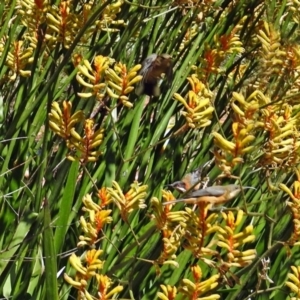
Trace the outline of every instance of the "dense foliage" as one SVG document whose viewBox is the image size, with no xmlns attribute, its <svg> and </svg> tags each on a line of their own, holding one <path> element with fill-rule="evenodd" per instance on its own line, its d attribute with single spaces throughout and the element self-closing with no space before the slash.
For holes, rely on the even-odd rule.
<svg viewBox="0 0 300 300">
<path fill-rule="evenodd" d="M 300 226 L 300 136 L 299 85 L 300 48 L 298 43 L 300 3 L 296 0 L 278 1 L 187 1 L 156 0 L 80 1 L 6 0 L 0 2 L 0 208 L 0 297 L 8 299 L 216 299 L 300 299 L 300 265 L 299 258 Z M 172 61 L 162 76 L 160 97 L 137 96 L 133 90 L 145 79 L 144 59 L 154 52 Z M 163 204 L 178 198 L 186 198 L 190 191 L 184 194 L 168 189 L 168 184 L 179 180 L 196 168 L 201 191 L 216 198 L 194 198 L 193 203 Z M 227 193 L 229 185 L 234 184 L 235 194 Z"/>
</svg>

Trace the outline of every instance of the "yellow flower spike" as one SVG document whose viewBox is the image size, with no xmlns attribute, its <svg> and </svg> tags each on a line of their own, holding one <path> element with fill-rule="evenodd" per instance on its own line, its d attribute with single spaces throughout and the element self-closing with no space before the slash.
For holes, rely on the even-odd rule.
<svg viewBox="0 0 300 300">
<path fill-rule="evenodd" d="M 74 288 L 79 289 L 83 288 L 82 284 L 80 284 L 82 283 L 75 280 L 69 276 L 65 273 L 64 272 L 64 277 L 65 281 L 74 287 Z"/>
<path fill-rule="evenodd" d="M 74 162 L 78 160 L 73 156 L 71 155 L 66 155 L 66 158 L 69 160 Z M 69 148 L 69 147 L 68 146 L 68 148 Z"/>
<path fill-rule="evenodd" d="M 233 228 L 229 227 L 230 226 L 225 226 L 226 234 L 227 235 L 233 236 L 232 235 L 234 234 L 233 229 L 234 231 L 234 225 Z M 235 222 L 233 221 L 233 219 L 231 223 Z"/>
<path fill-rule="evenodd" d="M 71 128 L 70 132 L 73 138 L 74 137 L 78 142 L 82 142 L 83 140 L 83 138 L 78 134 L 74 128 Z"/>
<path fill-rule="evenodd" d="M 220 232 L 221 236 L 225 236 L 226 235 L 226 231 L 221 227 L 219 227 L 219 234 Z"/>
<path fill-rule="evenodd" d="M 255 235 L 250 235 L 246 237 L 238 240 L 233 245 L 234 248 L 236 248 L 246 243 L 253 242 L 255 239 L 256 238 Z"/>
<path fill-rule="evenodd" d="M 187 290 L 191 290 L 194 291 L 196 290 L 196 286 L 193 282 L 188 279 L 183 279 L 182 282 L 183 286 L 184 284 L 184 289 L 186 286 Z"/>
<path fill-rule="evenodd" d="M 231 250 L 230 246 L 226 243 L 221 241 L 218 241 L 217 244 L 219 247 L 227 249 L 229 252 Z"/>
<path fill-rule="evenodd" d="M 207 235 L 214 233 L 219 232 L 220 227 L 218 225 L 214 225 L 214 226 L 209 227 L 206 232 Z"/>
<path fill-rule="evenodd" d="M 60 116 L 62 116 L 62 111 L 61 110 L 58 102 L 52 102 L 51 106 L 53 110 L 54 109 L 59 115 Z M 71 105 L 70 103 L 69 105 Z"/>
<path fill-rule="evenodd" d="M 104 130 L 105 129 L 101 128 L 96 131 L 97 132 L 92 133 L 92 138 L 94 141 L 98 141 L 100 140 L 102 141 L 104 137 Z"/>
<path fill-rule="evenodd" d="M 198 106 L 192 107 L 194 108 L 189 107 L 189 111 L 194 112 L 192 113 L 197 113 L 198 111 L 202 112 L 202 111 L 200 111 L 202 108 L 210 104 L 210 100 L 206 98 L 207 99 L 198 99 L 198 101 L 193 101 L 194 104 Z M 189 97 L 199 97 L 196 95 L 192 95 L 193 92 L 191 91 L 189 91 Z M 204 113 L 207 109 L 209 109 L 211 110 L 212 107 L 210 107 L 203 111 Z M 198 102 L 200 103 L 197 103 Z"/>
<path fill-rule="evenodd" d="M 132 79 L 129 81 L 128 85 L 131 86 L 141 81 L 143 77 L 144 76 L 138 75 L 136 76 Z"/>
<path fill-rule="evenodd" d="M 81 216 L 80 219 L 80 223 L 82 228 L 86 233 L 87 227 L 87 223 L 84 217 L 85 216 Z"/>
<path fill-rule="evenodd" d="M 298 280 L 299 280 L 300 269 L 299 265 L 298 267 L 292 266 L 291 267 L 291 268 L 295 275 L 297 276 Z M 300 281 L 298 281 L 299 283 L 300 285 Z"/>
<path fill-rule="evenodd" d="M 283 128 L 281 129 L 285 131 L 282 134 L 278 135 L 275 137 L 273 137 L 275 138 L 271 141 L 275 143 L 277 142 L 281 144 L 282 144 L 282 140 L 287 137 L 293 135 L 294 135 L 295 131 L 294 129 L 286 130 Z M 289 139 L 292 140 L 294 139 Z"/>
<path fill-rule="evenodd" d="M 287 281 L 285 284 L 292 290 L 292 292 L 296 293 L 299 297 L 300 295 L 300 288 L 298 286 L 291 282 Z M 296 300 L 300 299 L 298 298 L 292 298 L 290 299 Z"/>
<path fill-rule="evenodd" d="M 122 195 L 122 197 L 125 201 L 125 196 L 124 196 L 122 191 L 119 185 L 116 181 L 112 181 L 112 185 L 115 190 L 116 190 L 119 195 Z"/>
<path fill-rule="evenodd" d="M 243 149 L 242 150 L 240 153 L 241 154 L 245 154 L 252 151 L 254 148 L 254 146 L 251 146 L 247 147 Z M 235 158 L 238 160 L 235 162 L 239 163 L 243 163 L 244 161 L 244 160 L 240 158 Z M 239 162 L 238 159 L 241 159 Z"/>
<path fill-rule="evenodd" d="M 76 80 L 77 80 L 79 84 L 85 87 L 92 89 L 94 87 L 93 84 L 91 84 L 83 80 L 83 78 L 77 74 L 76 76 Z M 87 95 L 91 94 L 92 96 L 92 93 L 79 93 L 77 94 L 83 95 Z"/>
<path fill-rule="evenodd" d="M 217 280 L 219 279 L 220 275 L 221 274 L 215 274 L 208 279 L 200 283 L 198 288 L 202 291 L 200 292 L 203 293 L 210 290 L 214 289 L 218 284 Z"/>
<path fill-rule="evenodd" d="M 143 78 L 139 74 L 138 76 L 136 70 L 140 69 L 140 65 L 133 67 L 131 70 L 127 71 L 127 66 L 119 62 L 114 66 L 114 70 L 110 69 L 106 72 L 107 82 L 110 88 L 108 88 L 108 92 L 111 97 L 119 99 L 125 107 L 132 108 L 133 104 L 129 102 L 129 98 L 126 95 L 130 93 L 134 90 L 133 84 L 138 82 Z"/>
<path fill-rule="evenodd" d="M 85 258 L 88 265 L 97 264 L 98 266 L 99 262 L 101 265 L 102 263 L 98 258 L 103 252 L 103 250 L 97 249 L 99 250 L 93 249 L 88 251 L 87 250 Z"/>
<path fill-rule="evenodd" d="M 115 98 L 118 99 L 119 97 L 119 95 L 114 93 L 108 86 L 106 89 L 106 90 L 108 94 L 111 98 Z"/>
<path fill-rule="evenodd" d="M 82 298 L 79 299 L 91 300 L 95 300 L 95 298 L 91 295 L 90 294 L 85 288 L 84 293 L 84 295 L 83 295 L 78 296 Z"/>
<path fill-rule="evenodd" d="M 293 201 L 297 201 L 297 199 L 293 194 L 291 190 L 284 184 L 280 183 L 279 186 L 279 188 L 288 194 L 293 200 Z"/>
<path fill-rule="evenodd" d="M 115 91 L 120 93 L 121 91 L 122 93 L 122 86 L 120 86 L 111 81 L 106 82 L 108 83 L 108 85 L 114 89 L 115 89 Z"/>
<path fill-rule="evenodd" d="M 246 102 L 244 97 L 243 95 L 236 92 L 233 92 L 232 95 L 234 99 L 238 101 L 238 102 L 244 106 L 248 105 L 248 102 Z"/>
<path fill-rule="evenodd" d="M 100 296 L 101 294 L 101 299 L 109 299 L 114 298 L 114 296 L 123 290 L 123 287 L 119 285 L 114 288 L 110 291 L 108 291 L 109 289 L 112 285 L 112 280 L 108 277 L 109 276 L 96 274 L 96 278 L 98 283 L 98 291 Z"/>
<path fill-rule="evenodd" d="M 87 271 L 87 269 L 83 266 L 79 257 L 77 257 L 75 253 L 71 253 L 73 254 L 69 257 L 69 261 L 73 268 L 77 271 L 83 275 L 85 275 Z"/>
<path fill-rule="evenodd" d="M 300 285 L 300 282 L 298 277 L 293 274 L 289 273 L 288 276 L 288 278 L 298 285 Z M 300 290 L 299 291 L 300 293 Z"/>
<path fill-rule="evenodd" d="M 83 198 L 82 201 L 84 205 L 83 211 L 84 209 L 84 211 L 89 210 L 99 211 L 100 210 L 100 206 L 95 203 L 92 199 L 90 194 L 86 194 Z"/>
<path fill-rule="evenodd" d="M 50 127 L 55 133 L 64 138 L 65 137 L 64 133 L 61 129 L 57 124 L 55 121 L 53 121 L 49 120 L 49 125 Z"/>
<path fill-rule="evenodd" d="M 248 225 L 243 231 L 238 233 L 233 236 L 234 239 L 237 240 L 241 238 L 245 238 L 243 237 L 247 236 L 253 232 L 253 227 L 252 225 Z"/>
<path fill-rule="evenodd" d="M 191 270 L 194 278 L 196 282 L 200 281 L 202 277 L 202 271 L 200 267 L 201 266 L 196 265 L 195 266 L 191 266 Z"/>
<path fill-rule="evenodd" d="M 167 214 L 167 218 L 168 222 L 179 223 L 184 223 L 186 222 L 188 218 L 186 213 L 183 211 L 179 211 L 177 212 L 170 212 Z"/>
<path fill-rule="evenodd" d="M 242 252 L 237 250 L 232 250 L 232 255 L 233 253 L 234 257 L 249 257 L 255 255 L 257 255 L 257 253 L 255 249 L 248 249 L 250 250 L 246 250 Z"/>
<path fill-rule="evenodd" d="M 202 297 L 197 299 L 202 300 L 215 300 L 220 299 L 220 295 L 214 294 L 213 295 Z"/>
<path fill-rule="evenodd" d="M 140 64 L 135 65 L 133 68 L 130 69 L 129 74 L 134 73 L 132 72 L 137 72 L 141 69 L 142 65 Z"/>
<path fill-rule="evenodd" d="M 235 222 L 235 226 L 238 226 L 240 223 L 244 215 L 244 214 L 243 210 L 238 210 L 238 211 Z"/>
<path fill-rule="evenodd" d="M 234 252 L 228 252 L 227 255 L 228 261 L 231 262 L 234 260 L 235 256 L 233 253 Z"/>
<path fill-rule="evenodd" d="M 178 93 L 174 93 L 173 96 L 175 99 L 176 100 L 180 102 L 184 105 L 187 110 L 190 110 L 190 108 L 187 103 L 185 99 L 179 94 Z"/>
<path fill-rule="evenodd" d="M 118 75 L 117 74 L 113 69 L 108 69 L 106 72 L 107 77 L 113 81 L 109 81 L 112 82 L 114 82 L 120 84 L 122 83 L 122 78 Z"/>
<path fill-rule="evenodd" d="M 119 195 L 116 191 L 111 188 L 107 188 L 107 191 L 112 199 L 118 207 L 120 210 L 121 208 L 121 207 L 125 206 L 125 197 L 122 193 L 122 195 Z"/>
<path fill-rule="evenodd" d="M 97 212 L 95 216 L 95 222 L 98 230 L 100 230 L 105 226 L 103 225 L 107 224 L 111 223 L 113 219 L 109 215 L 111 214 L 112 210 L 102 210 L 98 212 Z"/>
<path fill-rule="evenodd" d="M 53 109 L 51 109 L 51 111 L 49 115 L 50 116 L 50 120 L 57 121 L 59 122 L 61 119 L 61 117 L 62 115 L 58 113 L 58 112 Z"/>
<path fill-rule="evenodd" d="M 128 87 L 124 90 L 124 94 L 128 94 L 134 90 L 134 87 L 130 86 Z"/>
<path fill-rule="evenodd" d="M 175 262 L 177 261 L 171 260 L 167 260 L 163 262 L 162 265 L 169 265 L 175 268 L 179 268 L 179 263 Z M 172 259 L 176 259 L 176 256 L 172 257 L 174 256 L 171 257 Z"/>
<path fill-rule="evenodd" d="M 175 298 L 177 294 L 177 288 L 169 285 L 165 286 L 166 285 L 160 285 L 160 287 L 163 292 L 158 292 L 157 295 L 158 299 L 165 300 L 170 300 L 175 299 Z"/>
<path fill-rule="evenodd" d="M 247 135 L 240 143 L 240 147 L 243 148 L 248 144 L 252 142 L 254 139 L 255 141 L 255 136 L 253 135 Z"/>
<path fill-rule="evenodd" d="M 217 213 L 212 213 L 206 218 L 206 222 L 211 224 L 215 223 L 217 219 L 219 216 L 219 214 Z M 192 211 L 190 208 L 189 211 Z M 186 209 L 188 209 L 187 207 Z"/>
<path fill-rule="evenodd" d="M 120 293 L 124 288 L 123 286 L 119 285 L 114 288 L 106 295 L 107 299 L 109 299 L 114 295 Z"/>
<path fill-rule="evenodd" d="M 124 100 L 122 95 L 120 98 L 120 100 L 122 100 L 123 105 L 129 108 L 132 108 L 133 106 L 133 104 L 131 102 L 127 101 Z"/>
<path fill-rule="evenodd" d="M 79 80 L 80 77 L 82 81 L 80 81 L 80 83 L 84 82 L 82 78 L 78 75 L 81 74 L 83 75 L 93 82 L 95 79 L 95 77 L 88 72 L 91 72 L 92 74 L 93 70 L 90 64 L 87 60 L 83 60 L 83 64 L 85 65 L 79 65 L 77 66 L 79 73 L 77 74 L 78 78 L 77 80 Z"/>
<path fill-rule="evenodd" d="M 135 183 L 131 184 L 131 189 L 124 195 L 122 191 L 117 182 L 114 181 L 112 182 L 113 188 L 107 188 L 108 193 L 110 194 L 116 205 L 117 205 L 121 212 L 125 219 L 126 217 L 127 219 L 127 214 L 131 212 L 136 209 L 142 209 L 146 207 L 144 203 L 144 196 L 145 198 L 146 194 L 144 191 L 148 188 L 147 187 L 146 185 L 140 186 L 141 185 L 137 182 L 133 182 Z"/>
<path fill-rule="evenodd" d="M 230 151 L 234 151 L 235 149 L 235 144 L 229 141 L 228 141 L 224 138 L 218 133 L 217 132 L 213 132 L 212 135 L 214 136 L 215 140 L 215 141 L 220 147 L 222 149 Z"/>
<path fill-rule="evenodd" d="M 235 257 L 233 261 L 235 263 L 239 263 L 240 265 L 244 265 L 244 263 L 248 263 L 247 264 L 252 262 L 256 257 L 256 254 L 251 255 L 247 256 Z"/>
</svg>

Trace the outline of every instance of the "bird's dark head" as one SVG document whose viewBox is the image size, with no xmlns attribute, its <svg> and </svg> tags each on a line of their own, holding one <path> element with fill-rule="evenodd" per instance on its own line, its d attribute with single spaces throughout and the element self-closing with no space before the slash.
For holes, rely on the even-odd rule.
<svg viewBox="0 0 300 300">
<path fill-rule="evenodd" d="M 182 193 L 185 193 L 186 191 L 186 184 L 182 181 L 177 181 L 171 184 L 167 185 L 167 187 L 172 188 Z"/>
</svg>

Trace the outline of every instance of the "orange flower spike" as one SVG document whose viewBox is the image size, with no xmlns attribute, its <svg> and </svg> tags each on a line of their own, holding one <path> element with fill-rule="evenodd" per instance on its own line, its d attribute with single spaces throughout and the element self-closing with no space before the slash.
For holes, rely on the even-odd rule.
<svg viewBox="0 0 300 300">
<path fill-rule="evenodd" d="M 114 288 L 110 291 L 108 293 L 108 290 L 112 284 L 112 280 L 107 276 L 105 275 L 101 275 L 97 274 L 96 276 L 98 283 L 98 291 L 100 296 L 101 294 L 101 300 L 105 300 L 112 299 L 112 296 L 122 291 L 123 289 L 123 287 L 119 285 Z"/>
<path fill-rule="evenodd" d="M 223 35 L 221 36 L 220 36 L 219 40 L 221 47 L 221 49 L 225 52 L 230 49 L 230 41 L 231 35 Z"/>
<path fill-rule="evenodd" d="M 206 63 L 206 65 L 205 70 L 207 74 L 212 73 L 210 72 L 216 71 L 215 65 L 216 55 L 215 50 L 208 49 L 204 54 L 204 59 Z"/>
<path fill-rule="evenodd" d="M 92 139 L 92 138 L 94 132 L 93 128 L 94 122 L 92 119 L 87 119 L 85 122 L 85 130 L 86 138 L 88 139 Z"/>
<path fill-rule="evenodd" d="M 65 124 L 69 124 L 68 123 L 71 117 L 71 113 L 72 103 L 69 101 L 63 101 L 63 119 Z"/>
<path fill-rule="evenodd" d="M 66 26 L 67 22 L 67 17 L 69 16 L 70 10 L 69 3 L 70 5 L 69 1 L 62 1 L 60 4 L 60 11 L 61 17 L 62 19 L 61 24 L 63 28 Z"/>
<path fill-rule="evenodd" d="M 157 295 L 158 299 L 165 300 L 174 300 L 177 295 L 177 288 L 169 285 L 165 286 L 166 285 L 160 285 L 160 287 L 163 292 L 158 292 Z"/>
<path fill-rule="evenodd" d="M 95 84 L 101 81 L 102 77 L 102 76 L 107 68 L 109 67 L 109 58 L 107 57 L 100 56 L 96 56 L 94 61 L 95 73 L 94 71 L 95 80 Z"/>
<path fill-rule="evenodd" d="M 104 252 L 101 250 L 91 249 L 93 250 L 87 251 L 86 256 L 86 262 L 88 266 L 90 266 L 96 263 L 97 264 L 100 266 L 102 266 L 102 261 L 97 258 Z"/>
<path fill-rule="evenodd" d="M 122 80 L 123 78 L 122 85 L 122 93 L 123 95 L 127 87 L 128 81 L 127 74 L 128 76 L 127 69 L 127 68 L 125 64 L 120 64 L 120 73 Z"/>
<path fill-rule="evenodd" d="M 81 63 L 83 59 L 82 55 L 78 54 L 74 54 L 72 58 L 72 60 L 74 67 L 77 67 Z"/>
<path fill-rule="evenodd" d="M 101 299 L 106 299 L 106 295 L 107 291 L 111 285 L 111 279 L 105 275 L 100 275 L 98 280 L 99 284 L 98 289 L 101 296 L 102 296 Z"/>
<path fill-rule="evenodd" d="M 190 78 L 189 76 L 187 79 L 189 82 L 192 88 L 192 92 L 193 90 L 195 94 L 197 94 L 201 91 L 203 90 L 203 83 L 198 79 L 196 74 L 192 74 Z"/>
<path fill-rule="evenodd" d="M 99 190 L 98 191 L 98 196 L 101 202 L 99 205 L 101 206 L 99 207 L 104 207 L 108 205 L 108 204 L 112 202 L 112 200 L 110 196 L 105 187 L 103 187 Z"/>
<path fill-rule="evenodd" d="M 109 216 L 111 212 L 111 210 L 101 210 L 103 211 L 98 211 L 95 215 L 95 221 L 96 229 L 99 233 L 102 230 L 105 225 L 112 222 L 112 218 L 110 217 Z"/>
<path fill-rule="evenodd" d="M 34 0 L 34 2 L 36 6 L 39 10 L 43 10 L 44 8 L 44 0 Z"/>
<path fill-rule="evenodd" d="M 200 282 L 202 277 L 202 273 L 201 268 L 197 265 L 193 266 L 191 266 L 191 269 L 195 282 Z"/>
<path fill-rule="evenodd" d="M 299 178 L 297 182 L 296 180 L 294 183 L 294 196 L 298 199 L 300 199 L 300 183 Z M 298 175 L 297 173 L 299 172 L 296 171 L 297 177 Z"/>
</svg>

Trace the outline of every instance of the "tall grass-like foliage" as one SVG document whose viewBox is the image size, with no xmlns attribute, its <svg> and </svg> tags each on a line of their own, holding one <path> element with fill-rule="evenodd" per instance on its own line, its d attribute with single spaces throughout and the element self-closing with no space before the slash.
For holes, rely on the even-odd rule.
<svg viewBox="0 0 300 300">
<path fill-rule="evenodd" d="M 281 1 L 180 1 L 158 0 L 80 1 L 3 0 L 0 6 L 0 298 L 11 299 L 203 299 L 300 299 L 300 263 L 299 259 L 300 231 L 300 69 L 299 22 L 300 2 L 291 0 Z M 190 204 L 163 204 L 183 196 L 176 191 L 169 191 L 167 185 L 199 167 L 200 187 L 232 184 L 254 188 L 241 190 L 239 196 L 218 207 L 205 202 Z M 143 78 L 140 74 L 142 61 L 152 53 L 171 55 L 174 75 L 170 88 L 162 77 L 160 97 L 136 96 L 134 90 Z"/>
</svg>

